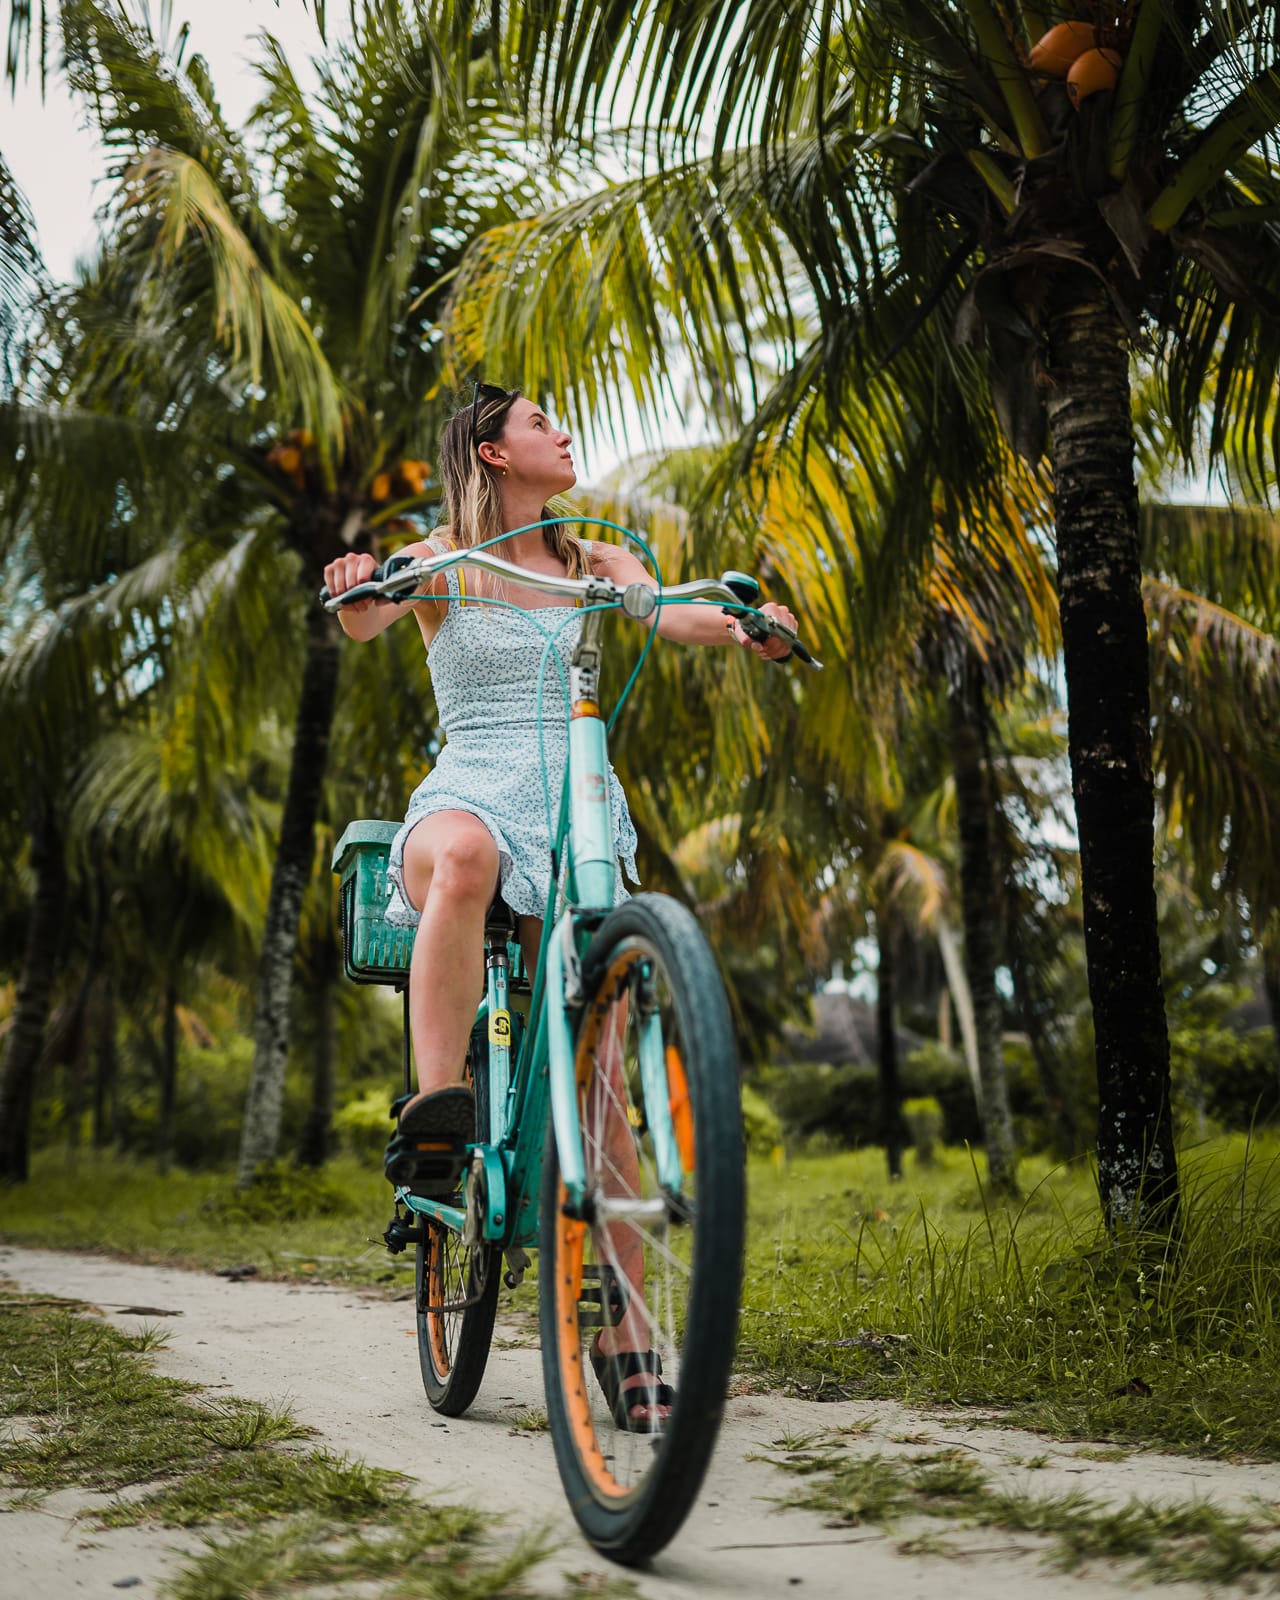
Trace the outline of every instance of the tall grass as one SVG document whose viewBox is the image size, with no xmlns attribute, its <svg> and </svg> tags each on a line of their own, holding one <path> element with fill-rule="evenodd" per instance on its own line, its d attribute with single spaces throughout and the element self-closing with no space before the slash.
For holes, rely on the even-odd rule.
<svg viewBox="0 0 1280 1600">
<path fill-rule="evenodd" d="M 744 1319 L 743 1353 L 764 1371 L 793 1373 L 810 1391 L 830 1393 L 893 1393 L 906 1400 L 985 1406 L 1009 1411 L 1024 1423 L 1071 1435 L 1140 1441 L 1211 1454 L 1280 1455 L 1280 1424 L 1273 1399 L 1280 1376 L 1280 1141 L 1270 1135 L 1262 1142 L 1230 1137 L 1183 1154 L 1183 1215 L 1175 1238 L 1143 1234 L 1110 1241 L 1102 1231 L 1091 1172 L 1024 1164 L 1025 1199 L 1016 1208 L 988 1204 L 979 1167 L 958 1151 L 892 1187 L 874 1177 L 879 1153 L 797 1163 L 791 1173 L 756 1173 Z"/>
</svg>

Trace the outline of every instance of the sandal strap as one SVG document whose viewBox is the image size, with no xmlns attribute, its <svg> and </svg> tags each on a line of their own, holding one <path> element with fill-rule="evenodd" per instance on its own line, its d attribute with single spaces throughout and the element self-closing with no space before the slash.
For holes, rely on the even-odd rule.
<svg viewBox="0 0 1280 1600">
<path fill-rule="evenodd" d="M 674 1408 L 676 1397 L 675 1389 L 665 1383 L 656 1381 L 646 1386 L 636 1386 L 630 1389 L 620 1391 L 619 1402 L 627 1408 L 628 1412 L 637 1407 L 652 1409 L 660 1407 Z"/>
<path fill-rule="evenodd" d="M 658 1353 L 651 1349 L 643 1352 L 628 1351 L 607 1355 L 600 1353 L 597 1360 L 609 1367 L 619 1386 L 630 1379 L 641 1375 L 659 1377 L 662 1372 L 662 1360 Z M 637 1390 L 639 1394 L 645 1391 Z"/>
</svg>

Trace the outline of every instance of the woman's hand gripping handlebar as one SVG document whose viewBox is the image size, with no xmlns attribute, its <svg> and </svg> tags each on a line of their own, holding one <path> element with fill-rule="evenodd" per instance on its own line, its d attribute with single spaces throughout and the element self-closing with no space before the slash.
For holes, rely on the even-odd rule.
<svg viewBox="0 0 1280 1600">
<path fill-rule="evenodd" d="M 636 620 L 647 620 L 660 605 L 721 601 L 723 610 L 754 640 L 777 638 L 787 644 L 791 656 L 819 671 L 822 664 L 801 644 L 794 630 L 779 619 L 753 609 L 761 588 L 748 574 L 727 571 L 720 580 L 700 579 L 659 589 L 645 582 L 621 586 L 604 577 L 571 578 L 535 573 L 482 550 L 463 550 L 426 557 L 396 554 L 380 566 L 370 565 L 371 557 L 345 557 L 327 570 L 344 581 L 361 574 L 335 595 L 325 586 L 318 599 L 331 614 L 349 605 L 363 610 L 369 603 L 403 601 L 422 591 L 436 575 L 451 566 L 466 565 L 516 583 L 522 587 L 577 600 L 588 606 L 614 605 Z"/>
</svg>

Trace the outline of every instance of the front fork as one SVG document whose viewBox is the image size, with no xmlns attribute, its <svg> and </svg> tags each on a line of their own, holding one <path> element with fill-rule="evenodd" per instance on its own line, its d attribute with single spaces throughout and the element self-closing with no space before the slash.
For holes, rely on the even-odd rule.
<svg viewBox="0 0 1280 1600">
<path fill-rule="evenodd" d="M 624 1199 L 610 1198 L 606 1203 L 588 1195 L 573 1033 L 575 1015 L 581 1024 L 585 1002 L 571 910 L 564 912 L 548 949 L 547 1006 L 550 1099 L 559 1168 L 565 1192 L 564 1212 L 574 1219 L 593 1221 L 598 1204 L 607 1204 L 610 1215 L 621 1217 L 634 1208 Z M 684 1175 L 672 1114 L 671 1092 L 652 962 L 644 958 L 633 966 L 629 997 L 636 1013 L 639 1062 L 645 1121 L 652 1142 L 659 1183 L 668 1203 L 678 1201 L 684 1188 Z M 641 1202 L 646 1208 L 655 1202 Z"/>
</svg>

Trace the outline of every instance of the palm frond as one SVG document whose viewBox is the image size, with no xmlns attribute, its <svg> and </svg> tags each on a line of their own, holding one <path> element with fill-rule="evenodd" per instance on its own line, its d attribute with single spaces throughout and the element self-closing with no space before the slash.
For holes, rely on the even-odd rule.
<svg viewBox="0 0 1280 1600">
<path fill-rule="evenodd" d="M 176 151 L 154 150 L 142 158 L 131 174 L 136 193 L 129 203 L 160 218 L 153 254 L 154 271 L 161 275 L 171 272 L 193 235 L 198 236 L 212 271 L 216 334 L 228 351 L 233 366 L 249 383 L 260 384 L 268 362 L 277 373 L 287 374 L 308 427 L 333 448 L 342 440 L 343 393 L 304 311 L 280 283 L 235 218 L 215 182 L 200 163 Z"/>
<path fill-rule="evenodd" d="M 942 862 L 917 846 L 903 839 L 892 839 L 886 843 L 873 880 L 877 896 L 893 907 L 899 915 L 915 921 L 921 928 L 932 930 L 945 913 L 951 899 L 946 870 Z"/>
</svg>

